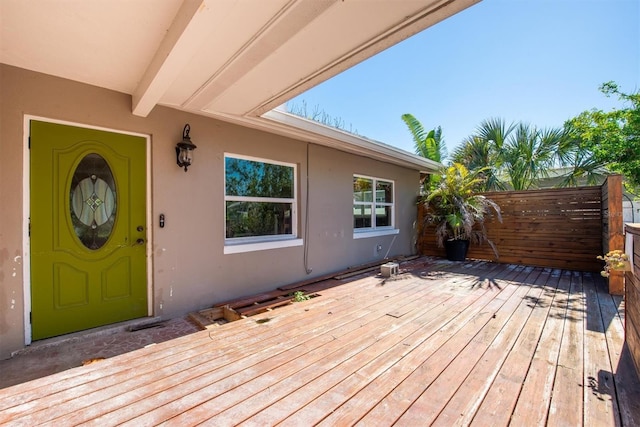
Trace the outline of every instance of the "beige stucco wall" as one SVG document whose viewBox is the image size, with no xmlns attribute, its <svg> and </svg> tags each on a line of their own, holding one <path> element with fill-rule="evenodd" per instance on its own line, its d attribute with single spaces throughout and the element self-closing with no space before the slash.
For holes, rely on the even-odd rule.
<svg viewBox="0 0 640 427">
<path fill-rule="evenodd" d="M 151 139 L 151 194 L 153 285 L 153 315 L 165 317 L 180 315 L 228 299 L 272 289 L 278 286 L 389 256 L 414 253 L 417 184 L 418 172 L 328 148 L 158 106 L 146 119 L 131 115 L 131 97 L 127 95 L 7 66 L 0 66 L 0 359 L 24 347 L 23 205 L 24 117 L 28 115 L 150 135 Z M 303 236 L 305 225 L 307 150 L 309 157 L 309 208 L 308 263 L 313 272 L 309 275 L 305 274 L 303 246 L 246 253 L 224 255 L 223 158 L 225 151 L 298 164 L 299 216 L 299 236 Z M 352 224 L 352 177 L 354 173 L 396 180 L 396 227 L 401 230 L 399 235 L 354 240 Z M 174 148 L 181 135 L 185 122 L 191 125 L 191 136 L 197 147 L 194 163 L 187 173 L 176 166 Z M 162 212 L 166 217 L 166 228 L 158 228 L 158 216 Z M 383 251 L 374 250 L 380 243 Z"/>
</svg>

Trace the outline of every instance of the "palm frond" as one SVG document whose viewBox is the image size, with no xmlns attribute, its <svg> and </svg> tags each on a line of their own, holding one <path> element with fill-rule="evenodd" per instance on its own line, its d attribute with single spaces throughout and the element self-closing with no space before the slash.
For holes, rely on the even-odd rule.
<svg viewBox="0 0 640 427">
<path fill-rule="evenodd" d="M 414 145 L 416 149 L 416 154 L 422 154 L 418 152 L 423 143 L 427 136 L 424 128 L 420 122 L 412 115 L 408 113 L 401 115 L 402 120 L 404 121 L 412 135 L 414 141 Z"/>
</svg>

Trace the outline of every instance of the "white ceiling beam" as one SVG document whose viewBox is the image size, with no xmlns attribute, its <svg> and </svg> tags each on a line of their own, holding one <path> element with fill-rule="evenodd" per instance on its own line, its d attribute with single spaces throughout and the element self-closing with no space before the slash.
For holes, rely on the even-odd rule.
<svg viewBox="0 0 640 427">
<path fill-rule="evenodd" d="M 213 11 L 212 0 L 184 0 L 172 24 L 134 92 L 132 96 L 132 111 L 134 115 L 146 117 L 160 100 L 163 95 L 189 61 L 199 50 L 201 46 L 207 38 L 207 34 L 212 30 Z"/>
<path fill-rule="evenodd" d="M 182 108 L 201 110 L 206 109 L 221 95 L 239 82 L 259 64 L 268 59 L 271 55 L 328 9 L 340 0 L 290 0 L 279 13 L 266 22 L 262 29 L 255 34 L 248 43 L 241 47 L 234 57 L 211 77 L 206 83 L 183 104 Z M 254 103 L 260 103 L 264 100 L 260 99 Z"/>
</svg>

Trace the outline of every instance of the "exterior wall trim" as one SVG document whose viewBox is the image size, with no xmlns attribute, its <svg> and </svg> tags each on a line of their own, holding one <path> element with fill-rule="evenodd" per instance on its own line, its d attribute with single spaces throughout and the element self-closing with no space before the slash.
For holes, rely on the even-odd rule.
<svg viewBox="0 0 640 427">
<path fill-rule="evenodd" d="M 303 244 L 303 239 L 288 239 L 284 240 L 278 240 L 243 244 L 227 245 L 224 246 L 224 254 L 232 254 L 250 252 L 264 250 L 283 248 L 289 247 L 302 246 Z"/>
<path fill-rule="evenodd" d="M 400 229 L 380 229 L 373 231 L 354 231 L 353 235 L 353 239 L 359 239 L 376 237 L 390 235 L 396 235 L 400 233 Z"/>
</svg>

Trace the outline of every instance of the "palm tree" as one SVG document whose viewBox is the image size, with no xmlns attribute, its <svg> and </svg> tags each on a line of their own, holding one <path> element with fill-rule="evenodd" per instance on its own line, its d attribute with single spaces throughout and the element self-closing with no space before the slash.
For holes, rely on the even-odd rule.
<svg viewBox="0 0 640 427">
<path fill-rule="evenodd" d="M 606 162 L 598 161 L 591 150 L 584 144 L 575 128 L 572 120 L 565 122 L 563 139 L 558 150 L 558 156 L 560 164 L 570 169 L 562 181 L 561 186 L 577 186 L 579 178 L 586 178 L 586 185 L 596 185 L 602 183 L 608 171 Z"/>
<path fill-rule="evenodd" d="M 437 162 L 442 163 L 447 156 L 446 147 L 442 134 L 442 130 L 440 126 L 431 130 L 427 133 L 422 124 L 412 115 L 407 113 L 402 115 L 401 118 L 406 124 L 413 137 L 414 143 L 415 153 L 421 156 Z"/>
<path fill-rule="evenodd" d="M 472 136 L 463 141 L 462 145 L 454 152 L 453 161 L 464 164 L 471 170 L 484 169 L 485 191 L 500 190 L 511 188 L 515 190 L 524 190 L 536 187 L 540 179 L 548 176 L 549 170 L 555 167 L 571 165 L 570 174 L 563 182 L 569 183 L 575 181 L 575 176 L 593 167 L 589 162 L 585 152 L 572 142 L 566 129 L 558 128 L 540 129 L 524 123 L 506 124 L 503 119 L 494 118 L 483 121 Z"/>
<path fill-rule="evenodd" d="M 457 147 L 452 156 L 452 162 L 463 164 L 470 170 L 474 171 L 483 170 L 480 173 L 483 179 L 483 191 L 498 191 L 507 189 L 507 185 L 500 177 L 500 164 L 501 160 L 498 155 L 498 151 L 494 147 L 493 140 L 487 140 L 475 135 L 469 137 L 463 141 L 461 145 Z"/>
<path fill-rule="evenodd" d="M 427 133 L 422 124 L 412 115 L 407 113 L 400 116 L 407 126 L 413 137 L 415 153 L 421 156 L 439 163 L 443 162 L 447 155 L 445 142 L 442 136 L 442 130 L 440 126 L 431 130 Z M 421 183 L 424 190 L 428 190 L 436 185 L 440 178 L 439 176 L 431 175 Z"/>
<path fill-rule="evenodd" d="M 548 172 L 555 164 L 557 151 L 562 135 L 562 129 L 548 129 L 540 130 L 527 124 L 519 123 L 508 137 L 506 145 L 503 149 L 502 154 L 504 161 L 503 169 L 512 188 L 516 190 L 525 190 L 536 187 L 538 180 L 548 176 Z"/>
</svg>

